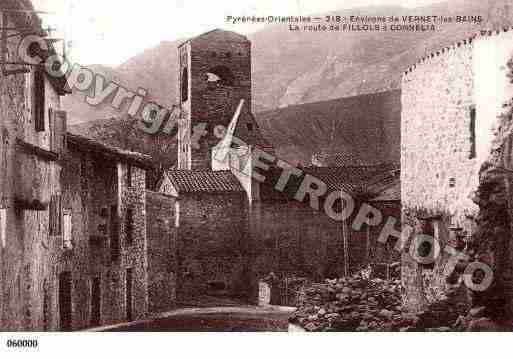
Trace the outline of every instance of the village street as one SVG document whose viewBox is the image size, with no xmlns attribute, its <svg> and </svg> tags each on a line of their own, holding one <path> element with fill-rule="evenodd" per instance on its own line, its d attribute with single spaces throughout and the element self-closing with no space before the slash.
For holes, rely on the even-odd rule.
<svg viewBox="0 0 513 359">
<path fill-rule="evenodd" d="M 154 316 L 147 320 L 144 320 L 91 329 L 91 331 L 109 331 L 113 332 L 124 331 L 185 331 L 204 332 L 208 331 L 229 332 L 235 331 L 240 332 L 277 331 L 286 332 L 289 328 L 289 318 L 295 308 L 271 306 L 266 307 L 250 306 L 236 306 L 232 307 L 189 308 L 179 309 Z"/>
</svg>

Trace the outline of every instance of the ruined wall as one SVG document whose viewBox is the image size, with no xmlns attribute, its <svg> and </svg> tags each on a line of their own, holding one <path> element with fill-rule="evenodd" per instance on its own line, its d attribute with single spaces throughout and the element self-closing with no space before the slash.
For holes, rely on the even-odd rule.
<svg viewBox="0 0 513 359">
<path fill-rule="evenodd" d="M 186 194 L 180 195 L 177 212 L 179 212 L 177 241 L 178 277 L 177 297 L 181 300 L 208 293 L 222 295 L 231 295 L 244 298 L 248 285 L 247 280 L 248 262 L 247 258 L 249 241 L 247 199 L 244 192 L 218 194 L 214 193 Z"/>
<path fill-rule="evenodd" d="M 159 193 L 147 191 L 146 199 L 148 248 L 148 282 L 149 312 L 156 313 L 172 309 L 176 304 L 176 281 L 177 271 L 176 248 L 175 207 L 176 199 Z"/>
<path fill-rule="evenodd" d="M 486 307 L 484 315 L 497 322 L 506 321 L 513 316 L 513 250 L 511 243 L 513 208 L 511 203 L 513 179 L 513 134 L 512 115 L 513 83 L 511 75 L 513 71 L 513 32 L 500 32 L 502 33 L 487 34 L 476 42 L 476 64 L 489 68 L 488 73 L 477 73 L 476 78 L 476 93 L 480 94 L 478 103 L 481 103 L 482 112 L 494 128 L 494 137 L 480 152 L 485 161 L 481 167 L 479 175 L 479 186 L 473 198 L 480 210 L 476 220 L 476 229 L 468 246 L 468 253 L 472 260 L 476 260 L 489 266 L 493 275 L 493 283 L 483 292 L 471 292 L 472 305 L 477 307 L 482 306 Z M 489 95 L 487 104 L 484 95 Z M 497 113 L 502 114 L 498 119 Z"/>
</svg>

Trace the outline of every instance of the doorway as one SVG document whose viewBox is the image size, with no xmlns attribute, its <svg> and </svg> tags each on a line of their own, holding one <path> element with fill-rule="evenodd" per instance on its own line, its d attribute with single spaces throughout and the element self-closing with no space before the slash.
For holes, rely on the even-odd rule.
<svg viewBox="0 0 513 359">
<path fill-rule="evenodd" d="M 72 285 L 72 281 L 71 272 L 64 272 L 59 275 L 59 303 L 60 325 L 60 329 L 63 331 L 68 331 L 72 329 L 72 302 L 71 297 Z"/>
<path fill-rule="evenodd" d="M 92 278 L 91 287 L 91 309 L 90 326 L 99 326 L 101 321 L 101 281 L 99 277 Z"/>
<path fill-rule="evenodd" d="M 128 268 L 126 271 L 126 316 L 128 321 L 132 321 L 133 319 L 132 302 L 133 304 L 132 291 L 133 279 L 132 268 Z"/>
</svg>

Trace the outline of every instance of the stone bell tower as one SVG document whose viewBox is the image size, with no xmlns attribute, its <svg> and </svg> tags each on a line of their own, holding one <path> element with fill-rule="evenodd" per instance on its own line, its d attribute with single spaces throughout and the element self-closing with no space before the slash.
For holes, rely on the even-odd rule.
<svg viewBox="0 0 513 359">
<path fill-rule="evenodd" d="M 211 169 L 211 150 L 221 139 L 215 135 L 214 129 L 218 124 L 227 128 L 234 114 L 241 99 L 244 99 L 245 105 L 251 108 L 251 42 L 245 37 L 233 32 L 216 29 L 189 40 L 179 46 L 179 100 L 181 111 L 181 119 L 178 134 L 178 169 Z"/>
</svg>

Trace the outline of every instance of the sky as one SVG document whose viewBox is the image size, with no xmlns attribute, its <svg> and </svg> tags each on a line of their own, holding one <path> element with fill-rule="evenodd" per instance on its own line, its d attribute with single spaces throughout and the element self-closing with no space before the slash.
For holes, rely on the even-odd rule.
<svg viewBox="0 0 513 359">
<path fill-rule="evenodd" d="M 401 5 L 407 7 L 428 5 L 442 0 L 226 0 L 147 0 L 143 1 L 109 0 L 33 0 L 36 10 L 54 12 L 49 15 L 40 15 L 46 24 L 59 29 L 53 36 L 64 37 L 69 45 L 72 60 L 85 65 L 90 64 L 118 65 L 146 49 L 156 46 L 162 41 L 171 41 L 191 37 L 216 28 L 231 30 L 246 34 L 259 30 L 263 25 L 230 25 L 225 22 L 226 15 L 239 16 L 250 15 L 267 16 L 271 15 L 280 16 L 306 15 L 347 8 L 372 5 Z"/>
</svg>

